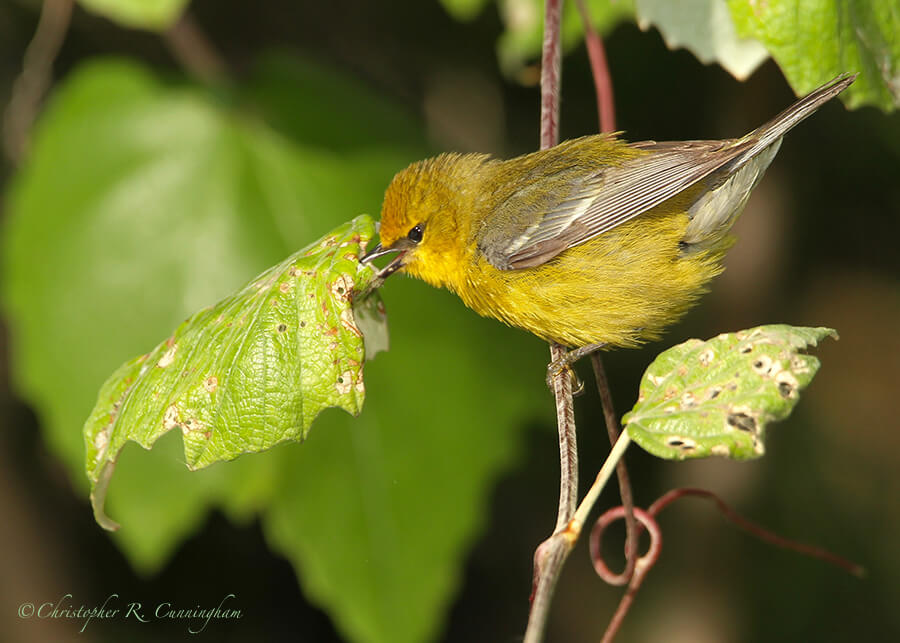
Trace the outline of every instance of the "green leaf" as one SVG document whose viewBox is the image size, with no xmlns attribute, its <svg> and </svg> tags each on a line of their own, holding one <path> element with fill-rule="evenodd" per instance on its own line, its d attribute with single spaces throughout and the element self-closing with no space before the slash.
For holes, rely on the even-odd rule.
<svg viewBox="0 0 900 643">
<path fill-rule="evenodd" d="M 768 0 L 764 2 L 749 0 L 729 0 L 729 6 L 739 35 L 757 39 L 766 46 L 797 93 L 804 94 L 843 72 L 860 72 L 857 81 L 844 93 L 846 105 L 853 107 L 871 104 L 890 112 L 900 106 L 900 28 L 900 8 L 895 0 Z"/>
<path fill-rule="evenodd" d="M 363 363 L 364 359 L 363 337 L 355 318 L 352 302 L 371 282 L 375 270 L 357 260 L 374 231 L 374 221 L 365 214 L 257 276 L 240 291 L 184 321 L 170 337 L 148 353 L 125 363 L 101 386 L 98 402 L 84 426 L 87 475 L 94 485 L 92 498 L 98 523 L 116 529 L 103 513 L 106 488 L 122 447 L 131 439 L 149 450 L 161 435 L 177 427 L 183 435 L 185 462 L 192 470 L 244 454 L 262 451 L 288 440 L 303 441 L 314 418 L 326 407 L 339 407 L 357 416 L 364 401 Z"/>
<path fill-rule="evenodd" d="M 706 342 L 693 339 L 664 351 L 655 359 L 642 378 L 638 402 L 622 419 L 629 436 L 643 448 L 658 457 L 673 459 L 695 458 L 717 455 L 741 459 L 757 458 L 763 454 L 766 424 L 788 417 L 799 398 L 799 392 L 809 384 L 819 367 L 818 359 L 801 352 L 826 337 L 838 337 L 833 329 L 768 325 L 734 333 L 722 334 Z"/>
<path fill-rule="evenodd" d="M 498 53 L 501 69 L 509 76 L 519 76 L 524 66 L 539 57 L 542 45 L 544 0 L 501 0 L 500 11 L 505 29 L 498 42 Z M 633 0 L 584 0 L 593 25 L 602 34 L 608 33 L 623 20 L 633 16 Z M 573 3 L 567 3 L 562 14 L 561 34 L 564 50 L 568 52 L 582 41 L 583 35 L 583 27 L 580 15 Z"/>
<path fill-rule="evenodd" d="M 162 30 L 168 27 L 178 19 L 190 0 L 79 0 L 80 4 L 86 9 L 119 23 L 126 27 L 154 30 Z"/>
<path fill-rule="evenodd" d="M 459 21 L 466 21 L 474 19 L 483 9 L 486 4 L 488 4 L 489 0 L 439 0 L 449 14 Z"/>
<path fill-rule="evenodd" d="M 635 0 L 635 11 L 639 28 L 646 30 L 653 26 L 658 28 L 668 47 L 672 49 L 683 47 L 689 50 L 703 63 L 718 63 L 737 79 L 744 80 L 769 56 L 764 46 L 756 40 L 738 37 L 728 7 L 720 0 L 682 0 L 675 2 L 668 0 Z"/>
<path fill-rule="evenodd" d="M 152 346 L 188 315 L 222 297 L 293 250 L 279 235 L 284 207 L 296 212 L 292 193 L 278 190 L 287 160 L 297 162 L 271 134 L 233 121 L 200 91 L 163 85 L 141 67 L 129 63 L 108 61 L 86 65 L 59 90 L 37 126 L 33 155 L 10 187 L 5 235 L 3 299 L 14 328 L 17 385 L 39 409 L 51 444 L 72 464 L 84 461 L 84 441 L 75 429 L 87 417 L 101 383 L 124 358 Z M 305 217 L 306 225 L 308 231 L 317 227 Z"/>
<path fill-rule="evenodd" d="M 378 210 L 386 185 L 397 170 L 428 152 L 410 117 L 351 81 L 281 57 L 264 59 L 227 105 L 200 88 L 162 82 L 139 65 L 105 60 L 80 67 L 60 85 L 37 125 L 28 162 L 12 181 L 4 209 L 0 278 L 10 332 L 14 386 L 38 413 L 46 445 L 64 461 L 74 487 L 88 497 L 82 426 L 106 377 L 125 359 L 151 347 L 188 316 L 235 291 L 251 277 L 360 212 Z M 543 342 L 470 313 L 452 294 L 394 276 L 381 290 L 391 310 L 392 352 L 366 366 L 366 404 L 359 418 L 326 408 L 305 441 L 192 472 L 186 468 L 181 437 L 170 431 L 149 452 L 130 443 L 122 449 L 105 507 L 124 526 L 111 536 L 139 571 L 151 574 L 217 509 L 236 521 L 259 519 L 274 550 L 292 562 L 307 597 L 326 609 L 347 640 L 406 642 L 433 639 L 460 579 L 463 561 L 485 518 L 492 484 L 518 457 L 525 428 L 553 411 L 542 381 L 547 358 Z M 334 103 L 334 118 L 322 107 Z"/>
<path fill-rule="evenodd" d="M 543 343 L 471 313 L 454 296 L 409 279 L 390 278 L 383 289 L 390 310 L 392 342 L 391 353 L 366 366 L 367 405 L 358 419 L 330 411 L 322 414 L 305 445 L 283 449 L 291 459 L 278 494 L 264 516 L 264 528 L 273 546 L 296 564 L 306 595 L 325 605 L 353 605 L 342 611 L 341 628 L 355 640 L 392 642 L 439 640 L 434 611 L 448 608 L 448 600 L 463 576 L 463 559 L 490 506 L 491 494 L 485 487 L 520 454 L 523 422 L 528 418 L 552 412 L 552 397 L 542 387 L 547 355 Z M 556 442 L 552 433 L 545 433 L 547 447 L 552 451 Z M 465 401 L 457 409 L 453 400 Z"/>
</svg>

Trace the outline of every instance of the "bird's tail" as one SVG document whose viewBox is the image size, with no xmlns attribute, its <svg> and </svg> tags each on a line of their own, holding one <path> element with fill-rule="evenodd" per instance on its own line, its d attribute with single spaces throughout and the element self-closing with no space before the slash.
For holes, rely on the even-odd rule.
<svg viewBox="0 0 900 643">
<path fill-rule="evenodd" d="M 832 80 L 800 99 L 770 120 L 747 135 L 742 140 L 753 142 L 733 163 L 730 171 L 734 171 L 761 152 L 778 141 L 790 130 L 813 113 L 822 105 L 836 96 L 853 83 L 858 74 L 854 73 L 845 73 Z"/>
<path fill-rule="evenodd" d="M 852 83 L 856 75 L 845 74 L 836 78 L 793 104 L 768 122 L 733 143 L 735 149 L 740 150 L 732 160 L 725 164 L 707 179 L 708 189 L 700 195 L 688 210 L 691 220 L 686 230 L 683 242 L 688 251 L 694 251 L 715 248 L 723 249 L 731 243 L 728 231 L 744 207 L 754 187 L 758 183 L 777 152 L 783 136 L 792 128 Z"/>
</svg>

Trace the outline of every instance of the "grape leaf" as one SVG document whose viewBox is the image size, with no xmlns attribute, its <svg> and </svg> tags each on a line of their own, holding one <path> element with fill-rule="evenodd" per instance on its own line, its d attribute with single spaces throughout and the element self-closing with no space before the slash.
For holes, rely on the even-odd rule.
<svg viewBox="0 0 900 643">
<path fill-rule="evenodd" d="M 768 0 L 764 2 L 749 0 L 729 0 L 729 6 L 739 35 L 757 39 L 765 45 L 798 95 L 807 93 L 833 77 L 846 72 L 860 72 L 857 80 L 844 94 L 845 103 L 852 108 L 872 103 L 888 112 L 900 106 L 900 27 L 900 8 L 895 0 Z"/>
<path fill-rule="evenodd" d="M 153 350 L 122 365 L 102 386 L 97 404 L 85 424 L 86 471 L 93 485 L 91 497 L 98 522 L 109 529 L 118 528 L 103 513 L 106 488 L 120 452 L 129 439 L 148 449 L 167 431 L 177 428 L 183 434 L 185 462 L 193 470 L 247 453 L 261 451 L 287 440 L 303 441 L 314 418 L 325 408 L 335 406 L 357 415 L 364 401 L 363 363 L 364 359 L 363 336 L 354 317 L 353 300 L 365 290 L 375 273 L 357 260 L 374 231 L 374 222 L 365 214 L 264 272 L 235 294 L 193 315 Z M 369 313 L 370 323 L 378 318 Z"/>
<path fill-rule="evenodd" d="M 429 153 L 417 121 L 352 78 L 283 55 L 259 60 L 228 100 L 185 81 L 167 83 L 134 62 L 104 59 L 80 65 L 59 84 L 38 121 L 28 162 L 13 177 L 4 206 L 0 279 L 2 302 L 9 323 L 13 385 L 38 415 L 44 443 L 64 463 L 74 490 L 87 496 L 83 426 L 104 380 L 127 357 L 153 346 L 187 316 L 235 291 L 249 278 L 358 213 L 376 210 L 395 171 Z M 392 314 L 391 355 L 366 365 L 366 403 L 358 419 L 336 409 L 323 410 L 306 440 L 196 471 L 188 471 L 178 430 L 163 435 L 149 452 L 129 442 L 121 452 L 105 507 L 124 527 L 110 536 L 141 574 L 154 574 L 215 509 L 239 524 L 258 521 L 274 551 L 289 560 L 308 599 L 326 610 L 343 637 L 355 641 L 403 643 L 434 639 L 461 578 L 462 561 L 481 528 L 491 500 L 490 485 L 517 461 L 526 428 L 552 412 L 543 385 L 545 346 L 534 338 L 472 314 L 452 294 L 397 276 L 382 289 Z"/>
<path fill-rule="evenodd" d="M 764 46 L 756 40 L 738 37 L 728 7 L 720 0 L 682 0 L 676 3 L 669 0 L 635 0 L 635 10 L 638 26 L 644 30 L 656 25 L 669 48 L 686 47 L 703 63 L 718 63 L 738 80 L 745 80 L 769 55 Z"/>
<path fill-rule="evenodd" d="M 800 391 L 809 384 L 819 367 L 819 361 L 814 357 L 800 352 L 828 336 L 838 337 L 833 329 L 768 325 L 733 333 L 722 334 L 708 341 L 693 339 L 673 347 L 660 354 L 648 368 L 641 381 L 638 402 L 622 419 L 631 438 L 647 451 L 659 457 L 671 459 L 696 458 L 717 455 L 740 459 L 756 458 L 763 454 L 766 423 L 786 418 L 797 403 Z"/>
</svg>

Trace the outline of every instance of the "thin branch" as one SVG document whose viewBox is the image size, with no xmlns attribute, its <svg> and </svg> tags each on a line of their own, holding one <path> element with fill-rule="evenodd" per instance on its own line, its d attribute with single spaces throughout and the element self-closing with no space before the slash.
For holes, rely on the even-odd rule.
<svg viewBox="0 0 900 643">
<path fill-rule="evenodd" d="M 546 0 L 541 69 L 541 96 L 540 149 L 546 149 L 552 147 L 559 142 L 559 99 L 561 88 L 561 43 L 560 30 L 562 10 L 562 0 Z"/>
<path fill-rule="evenodd" d="M 779 536 L 746 519 L 733 510 L 715 494 L 707 490 L 691 488 L 682 488 L 668 491 L 646 510 L 634 507 L 634 514 L 639 521 L 637 527 L 638 535 L 645 527 L 652 538 L 647 554 L 637 559 L 631 581 L 623 574 L 616 574 L 610 570 L 602 556 L 602 538 L 608 526 L 616 520 L 626 518 L 625 506 L 611 508 L 598 518 L 591 532 L 589 544 L 591 557 L 596 573 L 606 582 L 612 585 L 630 585 L 621 600 L 602 640 L 606 642 L 611 641 L 619 629 L 646 574 L 658 558 L 662 543 L 661 534 L 656 518 L 660 512 L 678 499 L 689 496 L 712 500 L 726 519 L 764 542 L 828 562 L 858 577 L 864 576 L 865 570 L 860 566 L 821 548 L 800 543 Z"/>
<path fill-rule="evenodd" d="M 564 369 L 561 373 L 554 375 L 552 383 L 556 404 L 560 459 L 560 494 L 555 532 L 563 529 L 568 523 L 575 510 L 578 500 L 578 461 L 576 428 L 574 414 L 572 380 L 568 369 Z M 567 350 L 558 344 L 550 344 L 551 360 L 564 356 Z"/>
<path fill-rule="evenodd" d="M 632 491 L 625 461 L 621 459 L 616 466 L 617 477 L 626 525 L 625 553 L 626 565 L 621 575 L 624 580 L 621 584 L 627 583 L 633 577 L 637 556 L 638 538 L 639 534 L 634 514 L 634 505 Z M 591 359 L 611 446 L 615 444 L 621 432 L 615 411 L 607 376 L 599 353 L 593 353 Z"/>
<path fill-rule="evenodd" d="M 44 0 L 35 33 L 24 54 L 22 71 L 13 84 L 10 100 L 3 116 L 3 145 L 6 156 L 16 165 L 20 164 L 27 154 L 29 146 L 31 129 L 44 96 L 52 81 L 53 64 L 62 46 L 70 24 L 74 0 Z"/>
<path fill-rule="evenodd" d="M 553 535 L 538 546 L 534 559 L 534 576 L 528 625 L 524 638 L 525 643 L 539 643 L 543 638 L 553 592 L 565 561 L 574 543 L 569 540 L 567 525 L 575 509 L 578 488 L 576 436 L 572 396 L 572 386 L 568 369 L 563 369 L 553 377 L 553 390 L 556 400 L 560 455 L 560 495 L 556 527 Z M 540 147 L 544 150 L 555 145 L 559 139 L 559 102 L 561 75 L 561 39 L 560 35 L 562 0 L 546 0 L 542 53 L 541 86 Z M 550 343 L 551 362 L 565 356 L 565 347 Z"/>
<path fill-rule="evenodd" d="M 592 71 L 597 99 L 599 126 L 601 132 L 610 132 L 615 130 L 615 117 L 614 100 L 611 77 L 602 40 L 595 29 L 583 0 L 575 0 L 580 14 Z M 633 496 L 625 462 L 621 460 L 617 465 L 617 476 L 622 504 L 625 509 L 626 532 L 625 551 L 626 566 L 621 575 L 627 583 L 633 575 L 637 555 L 638 533 L 634 513 Z M 621 430 L 616 415 L 606 373 L 599 353 L 595 352 L 591 355 L 593 368 L 611 445 L 615 443 Z"/>
<path fill-rule="evenodd" d="M 534 597 L 527 630 L 524 639 L 525 643 L 538 643 L 541 639 L 546 621 L 551 596 L 563 564 L 580 536 L 583 527 L 595 503 L 630 443 L 630 439 L 627 433 L 623 432 L 612 447 L 608 456 L 597 475 L 592 485 L 579 505 L 565 529 L 556 532 L 539 546 L 535 556 L 536 577 Z M 632 582 L 638 577 L 639 561 L 635 566 Z M 610 511 L 624 510 L 623 506 Z"/>
<path fill-rule="evenodd" d="M 630 581 L 614 574 L 607 568 L 600 554 L 600 543 L 605 529 L 614 521 L 627 515 L 624 507 L 620 506 L 609 510 L 599 517 L 592 530 L 590 538 L 591 554 L 595 569 L 600 576 L 612 584 L 621 584 L 628 583 L 628 588 L 621 600 L 600 643 L 610 643 L 620 628 L 647 573 L 658 560 L 662 545 L 662 534 L 653 515 L 639 508 L 634 508 L 634 514 L 650 535 L 650 548 L 646 554 L 637 559 Z"/>
<path fill-rule="evenodd" d="M 593 25 L 583 0 L 576 0 L 576 5 L 581 15 L 586 43 L 593 75 L 598 107 L 599 127 L 601 132 L 611 132 L 616 130 L 615 119 L 614 97 L 611 76 L 609 70 L 603 42 Z"/>
<path fill-rule="evenodd" d="M 564 563 L 580 534 L 582 526 L 614 468 L 617 472 L 627 524 L 626 553 L 626 581 L 631 578 L 635 584 L 622 600 L 629 604 L 646 571 L 636 574 L 637 530 L 630 484 L 621 457 L 629 442 L 627 434 L 620 435 L 608 383 L 599 356 L 595 356 L 594 366 L 612 448 L 608 458 L 581 504 L 574 510 L 577 499 L 577 455 L 571 384 L 568 369 L 561 369 L 553 374 L 552 387 L 556 398 L 561 470 L 560 495 L 556 529 L 553 535 L 539 546 L 535 553 L 531 611 L 525 638 L 525 643 L 536 643 L 542 639 L 552 594 Z M 546 0 L 541 75 L 541 149 L 546 149 L 558 143 L 559 103 L 561 76 L 561 41 L 560 36 L 561 0 Z M 612 90 L 602 45 L 591 26 L 583 5 L 579 0 L 586 34 L 593 34 L 594 45 L 589 42 L 601 116 L 601 129 L 614 129 L 614 113 L 612 107 Z M 551 344 L 551 363 L 561 363 L 567 355 L 564 347 Z"/>
<path fill-rule="evenodd" d="M 589 514 L 605 485 L 631 441 L 627 432 L 622 432 L 613 445 L 608 456 L 597 475 L 594 482 L 577 508 L 569 525 L 569 531 L 576 531 L 576 537 L 587 520 Z"/>
<path fill-rule="evenodd" d="M 830 563 L 858 577 L 864 577 L 865 569 L 861 566 L 819 547 L 800 543 L 780 536 L 743 517 L 712 492 L 707 490 L 695 488 L 680 488 L 669 491 L 654 502 L 647 510 L 650 515 L 655 516 L 672 503 L 680 498 L 687 496 L 699 497 L 713 501 L 720 512 L 725 518 L 738 527 L 759 539 L 774 546 L 792 551 Z"/>
<path fill-rule="evenodd" d="M 164 40 L 173 56 L 188 73 L 199 81 L 209 85 L 219 84 L 228 78 L 228 67 L 224 58 L 189 12 L 185 11 L 176 23 L 171 26 L 164 34 Z"/>
</svg>

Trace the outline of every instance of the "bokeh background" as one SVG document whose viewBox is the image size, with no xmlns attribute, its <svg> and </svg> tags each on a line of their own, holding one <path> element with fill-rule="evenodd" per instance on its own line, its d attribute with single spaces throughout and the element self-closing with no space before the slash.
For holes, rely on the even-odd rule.
<svg viewBox="0 0 900 643">
<path fill-rule="evenodd" d="M 662 342 L 605 358 L 620 414 L 633 404 L 641 372 L 660 350 L 684 339 L 775 322 L 835 327 L 842 337 L 816 349 L 824 365 L 792 417 L 771 430 L 766 457 L 754 462 L 663 462 L 635 449 L 627 457 L 638 503 L 645 505 L 674 485 L 711 488 L 745 515 L 786 537 L 821 545 L 868 568 L 863 581 L 815 560 L 768 547 L 731 527 L 706 503 L 687 499 L 661 515 L 665 546 L 621 632 L 620 641 L 884 641 L 900 638 L 900 474 L 900 339 L 900 252 L 900 119 L 869 107 L 850 112 L 835 102 L 791 133 L 734 230 L 739 238 L 711 292 Z M 30 395 L 18 371 L 28 315 L 3 318 L 0 366 L 0 640 L 18 641 L 194 640 L 180 621 L 137 624 L 115 619 L 80 629 L 80 621 L 18 618 L 16 608 L 25 601 L 46 602 L 68 593 L 92 606 L 114 593 L 151 604 L 170 600 L 191 606 L 233 591 L 244 618 L 215 624 L 200 635 L 223 641 L 341 641 L 346 629 L 304 595 L 292 565 L 248 504 L 243 512 L 201 511 L 166 555 L 127 558 L 129 548 L 96 526 L 76 466 L 46 425 L 53 420 L 52 404 Z M 249 96 L 219 88 L 221 102 L 257 106 L 279 132 L 348 132 L 334 147 L 390 146 L 366 123 L 348 123 L 346 109 L 311 110 L 271 89 L 289 73 L 266 85 L 254 70 L 268 51 L 313 62 L 368 89 L 412 132 L 371 176 L 381 186 L 405 163 L 440 150 L 483 151 L 509 157 L 537 147 L 538 95 L 532 68 L 511 79 L 500 72 L 495 48 L 504 26 L 493 6 L 470 22 L 459 22 L 432 1 L 244 2 L 199 0 L 191 4 L 192 20 L 216 49 L 228 76 L 259 88 Z M 428 434 L 432 416 L 459 420 L 456 409 L 489 407 L 498 394 L 510 445 L 476 490 L 479 500 L 446 592 L 445 613 L 430 630 L 429 641 L 517 641 L 526 626 L 533 549 L 553 528 L 559 478 L 551 397 L 542 384 L 546 345 L 475 317 L 457 301 L 402 278 L 383 289 L 392 325 L 392 349 L 370 365 L 369 400 L 388 399 L 371 423 L 392 421 L 410 435 Z M 616 97 L 618 124 L 632 140 L 728 137 L 742 134 L 789 104 L 794 96 L 774 62 L 767 62 L 744 83 L 680 50 L 669 51 L 657 32 L 624 21 L 605 38 Z M 77 7 L 52 75 L 62 83 L 87 61 L 110 55 L 134 60 L 173 84 L 197 74 L 170 38 L 121 27 Z M 598 641 L 621 593 L 593 576 L 583 541 L 570 558 L 557 589 L 547 641 Z M 0 2 L 0 102 L 6 104 L 37 22 L 39 5 L 25 0 Z M 562 135 L 567 138 L 597 131 L 594 93 L 586 51 L 579 45 L 564 60 Z M 605 457 L 605 429 L 588 368 L 583 370 L 589 391 L 576 401 L 583 481 L 591 479 Z M 105 338 L 89 334 L 62 340 L 48 360 L 59 365 L 59 390 L 77 389 L 78 360 Z M 141 346 L 106 337 L 120 352 L 85 373 L 108 373 L 120 362 L 147 349 L 192 308 L 155 318 Z M 48 228 L 48 245 L 27 247 L 65 288 L 72 260 L 90 263 L 90 254 L 59 257 L 67 235 Z M 232 269 L 232 288 L 287 252 L 291 247 L 262 250 Z M 334 199 L 375 215 L 379 207 L 370 185 L 354 201 L 352 185 L 336 185 Z M 121 286 L 150 309 L 161 288 L 135 280 Z M 294 229 L 298 248 L 334 224 L 312 220 Z M 444 354 L 466 354 L 466 366 L 448 368 L 453 388 L 439 376 Z M 503 379 L 506 368 L 515 393 L 502 397 L 481 378 Z M 85 140 L 83 164 L 118 142 Z M 6 156 L 2 170 L 5 190 L 19 181 L 17 163 Z M 183 306 L 206 304 L 227 291 L 204 291 L 202 285 Z M 436 300 L 446 333 L 433 334 L 427 308 Z M 83 298 L 72 306 L 103 311 L 103 303 Z M 3 216 L 22 206 L 20 197 L 6 197 Z M 35 307 L 46 317 L 56 310 L 36 295 Z M 3 225 L 7 256 L 26 251 L 13 245 Z M 469 475 L 448 463 L 447 481 Z M 278 447 L 296 451 L 315 446 L 316 424 L 309 444 Z M 81 396 L 74 406 L 89 411 L 94 398 Z M 414 401 L 423 399 L 431 412 L 417 416 Z M 74 167 L 61 162 L 49 169 L 65 175 Z M 59 325 L 73 307 L 60 303 Z M 472 510 L 447 504 L 441 514 Z M 506 412 L 525 398 L 524 411 Z M 617 502 L 609 491 L 600 506 Z M 165 241 L 148 235 L 150 247 Z"/>
</svg>

